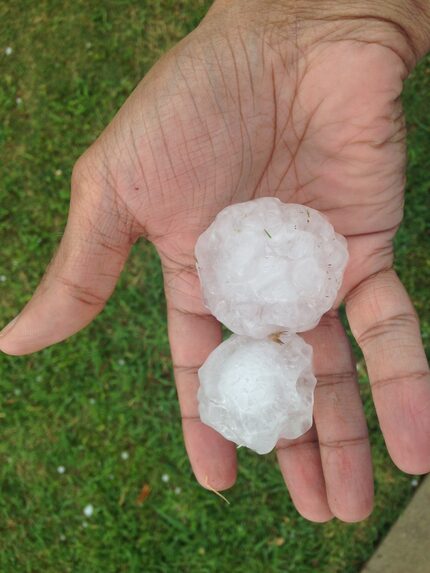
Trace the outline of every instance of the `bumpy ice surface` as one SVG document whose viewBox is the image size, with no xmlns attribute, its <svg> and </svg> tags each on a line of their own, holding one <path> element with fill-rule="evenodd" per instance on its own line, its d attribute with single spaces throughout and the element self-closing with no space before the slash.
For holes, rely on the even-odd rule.
<svg viewBox="0 0 430 573">
<path fill-rule="evenodd" d="M 346 240 L 334 231 L 333 227 L 324 216 L 314 209 L 296 204 L 285 204 L 275 198 L 261 198 L 256 200 L 230 206 L 221 211 L 211 225 L 198 239 L 195 250 L 204 301 L 213 315 L 235 333 L 260 338 L 282 331 L 301 332 L 314 328 L 323 314 L 332 307 L 341 283 L 348 256 Z"/>
<path fill-rule="evenodd" d="M 271 451 L 280 437 L 293 439 L 307 431 L 312 425 L 313 392 L 316 380 L 312 373 L 312 347 L 304 342 L 298 335 L 292 334 L 282 338 L 284 343 L 276 342 L 270 339 L 260 340 L 243 336 L 233 335 L 214 350 L 199 371 L 200 387 L 198 393 L 200 420 L 213 428 L 229 440 L 252 449 L 261 454 Z"/>
</svg>

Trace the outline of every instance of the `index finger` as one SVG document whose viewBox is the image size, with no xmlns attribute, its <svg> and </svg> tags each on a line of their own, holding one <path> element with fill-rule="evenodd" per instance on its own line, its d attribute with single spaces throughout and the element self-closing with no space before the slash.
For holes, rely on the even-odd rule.
<svg viewBox="0 0 430 573">
<path fill-rule="evenodd" d="M 236 478 L 236 447 L 213 429 L 201 422 L 198 410 L 197 393 L 199 385 L 197 372 L 212 350 L 222 342 L 221 325 L 204 306 L 201 297 L 199 280 L 194 267 L 171 268 L 164 265 L 164 274 L 167 303 L 169 337 L 174 368 L 175 378 L 182 419 L 182 425 L 186 449 L 196 478 L 203 487 L 208 487 L 219 491 L 232 486 Z"/>
</svg>

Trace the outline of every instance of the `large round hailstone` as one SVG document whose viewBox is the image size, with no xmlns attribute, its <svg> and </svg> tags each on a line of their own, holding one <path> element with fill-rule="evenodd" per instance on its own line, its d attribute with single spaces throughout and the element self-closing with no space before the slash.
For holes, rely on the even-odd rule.
<svg viewBox="0 0 430 573">
<path fill-rule="evenodd" d="M 213 351 L 198 372 L 200 383 L 198 394 L 200 418 L 204 423 L 213 428 L 227 439 L 263 454 L 272 450 L 280 437 L 294 439 L 306 432 L 312 426 L 313 393 L 316 381 L 312 371 L 312 347 L 297 335 L 293 334 L 283 337 L 283 342 L 269 339 L 260 340 L 234 334 Z"/>
<path fill-rule="evenodd" d="M 235 333 L 260 338 L 279 332 L 301 332 L 314 328 L 323 314 L 331 308 L 336 298 L 348 259 L 348 253 L 345 238 L 335 232 L 332 226 L 322 214 L 311 208 L 296 204 L 285 204 L 276 198 L 261 198 L 256 200 L 229 206 L 221 211 L 206 231 L 199 237 L 195 249 L 198 270 L 205 304 L 214 316 Z"/>
</svg>

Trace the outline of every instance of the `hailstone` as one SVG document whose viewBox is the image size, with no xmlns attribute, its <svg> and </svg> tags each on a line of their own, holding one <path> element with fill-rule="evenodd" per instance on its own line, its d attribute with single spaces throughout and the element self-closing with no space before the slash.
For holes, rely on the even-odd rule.
<svg viewBox="0 0 430 573">
<path fill-rule="evenodd" d="M 245 336 L 233 335 L 214 350 L 198 372 L 200 383 L 198 394 L 200 419 L 207 425 L 212 427 L 227 439 L 251 449 L 260 454 L 266 454 L 274 448 L 279 438 L 296 438 L 308 430 L 312 424 L 313 394 L 316 380 L 312 372 L 312 347 L 296 334 L 282 336 L 276 341 L 272 339 L 255 339 Z"/>
<path fill-rule="evenodd" d="M 296 204 L 286 204 L 275 198 L 266 197 L 230 206 L 222 210 L 196 243 L 195 252 L 204 302 L 213 315 L 235 333 L 260 339 L 278 332 L 301 332 L 315 328 L 323 314 L 331 308 L 336 298 L 348 259 L 346 239 L 335 232 L 328 220 L 320 213 L 312 208 Z"/>
</svg>

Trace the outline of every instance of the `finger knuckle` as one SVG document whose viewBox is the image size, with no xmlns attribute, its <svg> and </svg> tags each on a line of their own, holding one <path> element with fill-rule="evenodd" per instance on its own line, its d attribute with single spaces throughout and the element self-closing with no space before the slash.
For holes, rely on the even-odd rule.
<svg viewBox="0 0 430 573">
<path fill-rule="evenodd" d="M 57 275 L 57 280 L 67 292 L 70 297 L 76 301 L 87 306 L 102 307 L 106 304 L 107 297 L 99 293 L 97 293 L 95 289 L 78 283 L 63 276 Z"/>
<path fill-rule="evenodd" d="M 371 345 L 383 341 L 388 344 L 388 338 L 395 336 L 395 342 L 401 339 L 401 335 L 408 331 L 408 330 L 417 328 L 418 323 L 417 316 L 412 312 L 406 312 L 402 313 L 399 313 L 394 316 L 385 318 L 375 323 L 370 326 L 357 336 L 357 342 L 364 350 Z"/>
</svg>

